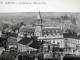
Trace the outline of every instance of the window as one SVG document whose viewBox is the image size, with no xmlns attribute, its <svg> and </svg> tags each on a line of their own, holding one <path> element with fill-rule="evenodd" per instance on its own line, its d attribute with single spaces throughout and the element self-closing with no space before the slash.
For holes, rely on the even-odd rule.
<svg viewBox="0 0 80 60">
<path fill-rule="evenodd" d="M 51 36 L 51 34 L 48 35 Z"/>
<path fill-rule="evenodd" d="M 52 42 L 55 43 L 55 41 Z"/>
<path fill-rule="evenodd" d="M 62 41 L 61 40 L 61 42 L 62 42 Z"/>
<path fill-rule="evenodd" d="M 46 34 L 42 35 L 45 37 L 48 35 Z"/>
<path fill-rule="evenodd" d="M 55 36 L 55 33 L 52 35 Z"/>
<path fill-rule="evenodd" d="M 79 44 L 79 41 L 78 42 Z"/>
<path fill-rule="evenodd" d="M 57 33 L 54 34 L 57 35 Z"/>
<path fill-rule="evenodd" d="M 53 41 L 50 42 L 53 43 Z"/>
<path fill-rule="evenodd" d="M 52 41 L 47 42 L 50 44 L 51 42 Z"/>
<path fill-rule="evenodd" d="M 62 45 L 61 46 L 62 48 Z"/>
<path fill-rule="evenodd" d="M 60 31 L 61 33 L 61 28 Z"/>
<path fill-rule="evenodd" d="M 45 30 L 44 32 L 46 32 Z"/>
<path fill-rule="evenodd" d="M 42 35 L 41 32 L 40 35 Z"/>
<path fill-rule="evenodd" d="M 23 34 L 23 32 L 20 33 Z"/>
<path fill-rule="evenodd" d="M 52 33 L 51 36 L 53 35 Z"/>
</svg>

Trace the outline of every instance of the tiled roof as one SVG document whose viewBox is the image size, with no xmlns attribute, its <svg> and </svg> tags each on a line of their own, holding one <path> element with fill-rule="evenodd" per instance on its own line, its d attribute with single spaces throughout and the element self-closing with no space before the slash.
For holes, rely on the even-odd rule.
<svg viewBox="0 0 80 60">
<path fill-rule="evenodd" d="M 0 37 L 0 42 L 1 42 L 3 41 L 8 39 Z"/>
<path fill-rule="evenodd" d="M 25 45 L 26 45 L 33 39 L 31 38 L 25 37 L 18 42 L 19 43 Z"/>
</svg>

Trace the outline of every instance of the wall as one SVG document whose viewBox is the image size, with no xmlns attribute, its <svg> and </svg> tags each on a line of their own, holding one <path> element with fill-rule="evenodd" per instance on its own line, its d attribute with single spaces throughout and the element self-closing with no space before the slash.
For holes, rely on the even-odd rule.
<svg viewBox="0 0 80 60">
<path fill-rule="evenodd" d="M 23 52 L 28 51 L 29 47 L 25 45 L 21 44 L 18 43 L 18 50 L 19 52 Z"/>
<path fill-rule="evenodd" d="M 55 39 L 44 39 L 44 41 L 49 42 L 52 44 L 58 44 L 59 42 L 59 48 L 64 48 L 65 47 L 65 43 L 63 38 L 59 38 L 61 39 L 57 38 Z"/>
</svg>

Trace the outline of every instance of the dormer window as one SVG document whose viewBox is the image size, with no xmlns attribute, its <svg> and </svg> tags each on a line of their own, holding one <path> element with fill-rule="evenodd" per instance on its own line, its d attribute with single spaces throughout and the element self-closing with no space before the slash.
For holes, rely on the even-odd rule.
<svg viewBox="0 0 80 60">
<path fill-rule="evenodd" d="M 55 43 L 55 41 L 52 42 Z"/>
<path fill-rule="evenodd" d="M 55 35 L 55 34 L 56 33 L 52 34 Z"/>
<path fill-rule="evenodd" d="M 55 34 L 52 35 L 55 37 Z"/>
</svg>

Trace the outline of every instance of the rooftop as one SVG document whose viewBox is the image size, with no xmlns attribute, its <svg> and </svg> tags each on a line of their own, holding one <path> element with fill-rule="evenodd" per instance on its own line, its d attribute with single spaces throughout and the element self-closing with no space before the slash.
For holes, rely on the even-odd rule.
<svg viewBox="0 0 80 60">
<path fill-rule="evenodd" d="M 33 38 L 25 37 L 18 42 L 19 43 L 25 45 L 27 45 L 32 39 Z"/>
<path fill-rule="evenodd" d="M 40 41 L 35 40 L 30 46 L 31 47 L 38 49 L 45 43 Z"/>
</svg>

